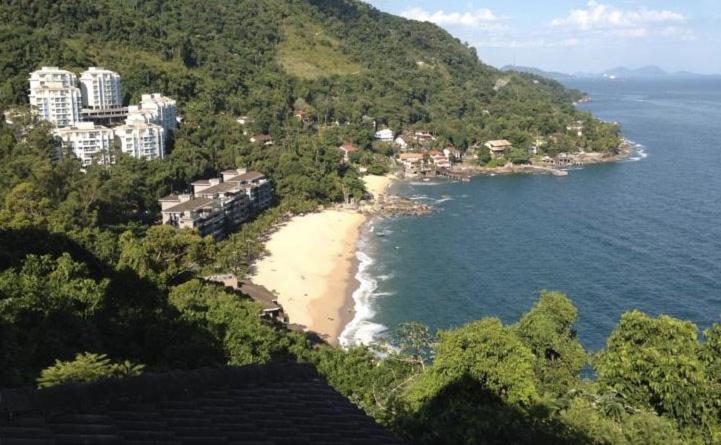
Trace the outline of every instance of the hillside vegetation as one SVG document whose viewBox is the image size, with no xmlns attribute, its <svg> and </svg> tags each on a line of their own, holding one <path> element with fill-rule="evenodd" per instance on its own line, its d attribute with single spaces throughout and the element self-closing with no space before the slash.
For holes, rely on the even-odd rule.
<svg viewBox="0 0 721 445">
<path fill-rule="evenodd" d="M 383 169 L 392 150 L 372 143 L 373 125 L 433 131 L 441 141 L 463 149 L 488 139 L 506 138 L 523 145 L 539 135 L 563 133 L 569 122 L 584 120 L 587 130 L 582 138 L 559 137 L 555 149 L 609 150 L 618 144 L 618 129 L 576 111 L 571 103 L 580 95 L 550 80 L 520 73 L 502 73 L 480 62 L 473 50 L 437 27 L 390 16 L 353 0 L 84 0 L 36 1 L 4 0 L 0 6 L 0 107 L 22 110 L 26 103 L 28 73 L 46 64 L 78 71 L 95 64 L 121 73 L 127 104 L 146 92 L 161 92 L 178 100 L 183 121 L 165 160 L 148 162 L 120 156 L 115 166 L 82 168 L 73 156 L 54 157 L 57 146 L 46 125 L 20 116 L 11 126 L 0 121 L 0 387 L 59 383 L 169 369 L 296 360 L 312 362 L 338 391 L 411 443 L 432 444 L 520 443 L 591 444 L 719 443 L 721 406 L 721 327 L 715 324 L 700 340 L 696 327 L 687 322 L 633 312 L 623 316 L 603 351 L 589 355 L 575 337 L 576 310 L 566 296 L 546 291 L 518 322 L 507 326 L 492 317 L 435 335 L 419 324 L 401 325 L 391 338 L 397 349 L 385 349 L 382 359 L 367 348 L 339 349 L 313 344 L 309 337 L 259 318 L 260 308 L 247 297 L 199 279 L 206 274 L 231 271 L 242 277 L 262 250 L 267 229 L 292 213 L 312 211 L 319 204 L 362 197 L 364 190 L 355 167 L 342 163 L 337 145 L 351 141 L 364 149 L 372 166 Z M 275 186 L 277 203 L 221 243 L 192 232 L 157 225 L 157 198 L 227 168 L 245 166 L 268 174 Z M 250 143 L 250 135 L 268 132 L 276 142 L 271 146 Z M 292 116 L 299 107 L 307 114 L 302 122 Z M 242 127 L 236 118 L 249 115 L 252 122 Z M 598 378 L 583 379 L 590 365 Z"/>
</svg>

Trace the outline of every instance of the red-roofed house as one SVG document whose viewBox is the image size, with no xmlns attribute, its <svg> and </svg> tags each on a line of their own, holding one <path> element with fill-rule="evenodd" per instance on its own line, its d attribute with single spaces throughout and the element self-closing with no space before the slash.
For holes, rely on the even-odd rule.
<svg viewBox="0 0 721 445">
<path fill-rule="evenodd" d="M 349 162 L 351 153 L 357 152 L 361 149 L 356 146 L 352 144 L 346 143 L 337 148 L 343 153 L 345 162 Z"/>
</svg>

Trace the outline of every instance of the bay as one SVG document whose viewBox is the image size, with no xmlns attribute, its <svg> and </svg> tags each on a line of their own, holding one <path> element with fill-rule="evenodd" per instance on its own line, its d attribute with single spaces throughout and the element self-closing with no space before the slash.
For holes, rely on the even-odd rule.
<svg viewBox="0 0 721 445">
<path fill-rule="evenodd" d="M 601 119 L 620 122 L 625 137 L 636 145 L 628 160 L 574 170 L 566 177 L 538 176 L 482 176 L 467 184 L 441 180 L 430 182 L 399 182 L 393 192 L 436 205 L 439 211 L 424 217 L 405 217 L 374 222 L 373 228 L 362 236 L 359 252 L 361 288 L 357 293 L 362 311 L 344 336 L 365 341 L 408 320 L 420 321 L 435 329 L 449 329 L 490 315 L 512 323 L 529 310 L 542 288 L 567 292 L 579 310 L 578 334 L 584 345 L 593 350 L 601 348 L 623 312 L 636 309 L 655 315 L 666 314 L 696 322 L 701 329 L 721 320 L 721 79 L 642 81 L 573 81 L 568 85 L 589 92 L 594 100 L 581 106 Z"/>
</svg>

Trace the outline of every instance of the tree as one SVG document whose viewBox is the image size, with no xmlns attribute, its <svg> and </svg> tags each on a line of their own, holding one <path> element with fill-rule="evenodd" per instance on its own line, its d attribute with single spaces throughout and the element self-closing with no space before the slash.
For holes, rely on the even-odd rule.
<svg viewBox="0 0 721 445">
<path fill-rule="evenodd" d="M 120 246 L 121 250 L 118 268 L 128 267 L 134 270 L 142 277 L 147 277 L 152 279 L 161 286 L 166 286 L 195 270 L 198 270 L 209 263 L 213 255 L 214 245 L 211 238 L 202 238 L 196 233 L 189 229 L 176 229 L 167 225 L 158 225 L 150 227 L 141 239 L 128 230 L 120 236 Z"/>
<path fill-rule="evenodd" d="M 51 211 L 51 202 L 36 185 L 26 182 L 17 185 L 6 195 L 4 208 L 0 212 L 0 223 L 11 228 L 20 228 L 30 226 L 44 226 L 47 222 L 47 218 Z"/>
<path fill-rule="evenodd" d="M 671 418 L 683 426 L 713 424 L 709 410 L 709 387 L 705 373 L 704 364 L 700 358 L 700 346 L 697 338 L 696 325 L 663 315 L 655 319 L 638 311 L 625 313 L 609 338 L 605 349 L 600 353 L 595 362 L 599 384 L 604 389 L 622 393 L 633 405 L 651 408 L 660 415 Z"/>
<path fill-rule="evenodd" d="M 533 368 L 534 354 L 514 334 L 512 330 L 502 325 L 501 321 L 492 317 L 463 326 L 455 331 L 440 331 L 433 364 L 429 369 L 410 389 L 408 395 L 410 401 L 416 405 L 441 393 L 444 388 L 466 378 L 478 383 L 481 387 L 510 404 L 529 405 L 538 399 L 538 395 Z"/>
<path fill-rule="evenodd" d="M 581 369 L 586 363 L 587 359 L 585 351 L 576 337 L 574 327 L 577 321 L 577 311 L 568 297 L 560 292 L 553 292 L 543 291 L 531 311 L 524 315 L 513 328 L 523 343 L 530 348 L 535 357 L 534 372 L 544 388 L 559 395 L 565 392 L 575 383 Z"/>
<path fill-rule="evenodd" d="M 55 364 L 43 370 L 37 382 L 39 388 L 45 388 L 68 383 L 75 383 L 90 382 L 102 379 L 115 378 L 121 378 L 140 375 L 143 371 L 144 365 L 133 363 L 127 360 L 121 363 L 114 363 L 104 354 L 86 353 L 78 353 L 72 361 L 64 361 L 56 360 Z"/>
</svg>

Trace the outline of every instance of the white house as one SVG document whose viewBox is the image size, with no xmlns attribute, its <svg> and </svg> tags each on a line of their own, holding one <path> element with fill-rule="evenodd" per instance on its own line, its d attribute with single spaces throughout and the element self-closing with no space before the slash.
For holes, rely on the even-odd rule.
<svg viewBox="0 0 721 445">
<path fill-rule="evenodd" d="M 392 142 L 394 139 L 394 132 L 390 129 L 386 128 L 378 131 L 375 133 L 374 137 L 379 140 L 383 142 Z"/>
<path fill-rule="evenodd" d="M 74 73 L 54 67 L 42 67 L 41 69 L 31 73 L 29 81 L 30 85 L 29 100 L 31 107 L 39 119 L 51 122 L 58 127 L 70 126 L 80 121 L 80 113 L 82 101 L 81 92 L 77 86 L 77 78 Z"/>
<path fill-rule="evenodd" d="M 63 148 L 72 150 L 75 156 L 79 158 L 84 166 L 90 165 L 95 160 L 101 164 L 111 163 L 112 159 L 110 153 L 114 136 L 113 130 L 95 124 L 91 122 L 79 122 L 72 126 L 53 129 L 52 134 L 61 140 Z"/>
<path fill-rule="evenodd" d="M 129 117 L 125 125 L 120 126 L 113 128 L 115 139 L 120 145 L 121 151 L 136 158 L 156 159 L 160 159 L 164 158 L 165 152 L 165 132 L 162 126 L 146 122 L 140 118 L 134 119 Z"/>
<path fill-rule="evenodd" d="M 121 79 L 118 73 L 98 67 L 91 67 L 80 75 L 80 86 L 82 93 L 83 103 L 83 107 L 91 109 L 105 109 L 118 108 L 122 106 L 121 85 Z"/>
<path fill-rule="evenodd" d="M 408 146 L 408 144 L 402 136 L 398 136 L 394 141 L 395 145 L 396 145 L 402 149 L 406 149 Z"/>
</svg>

